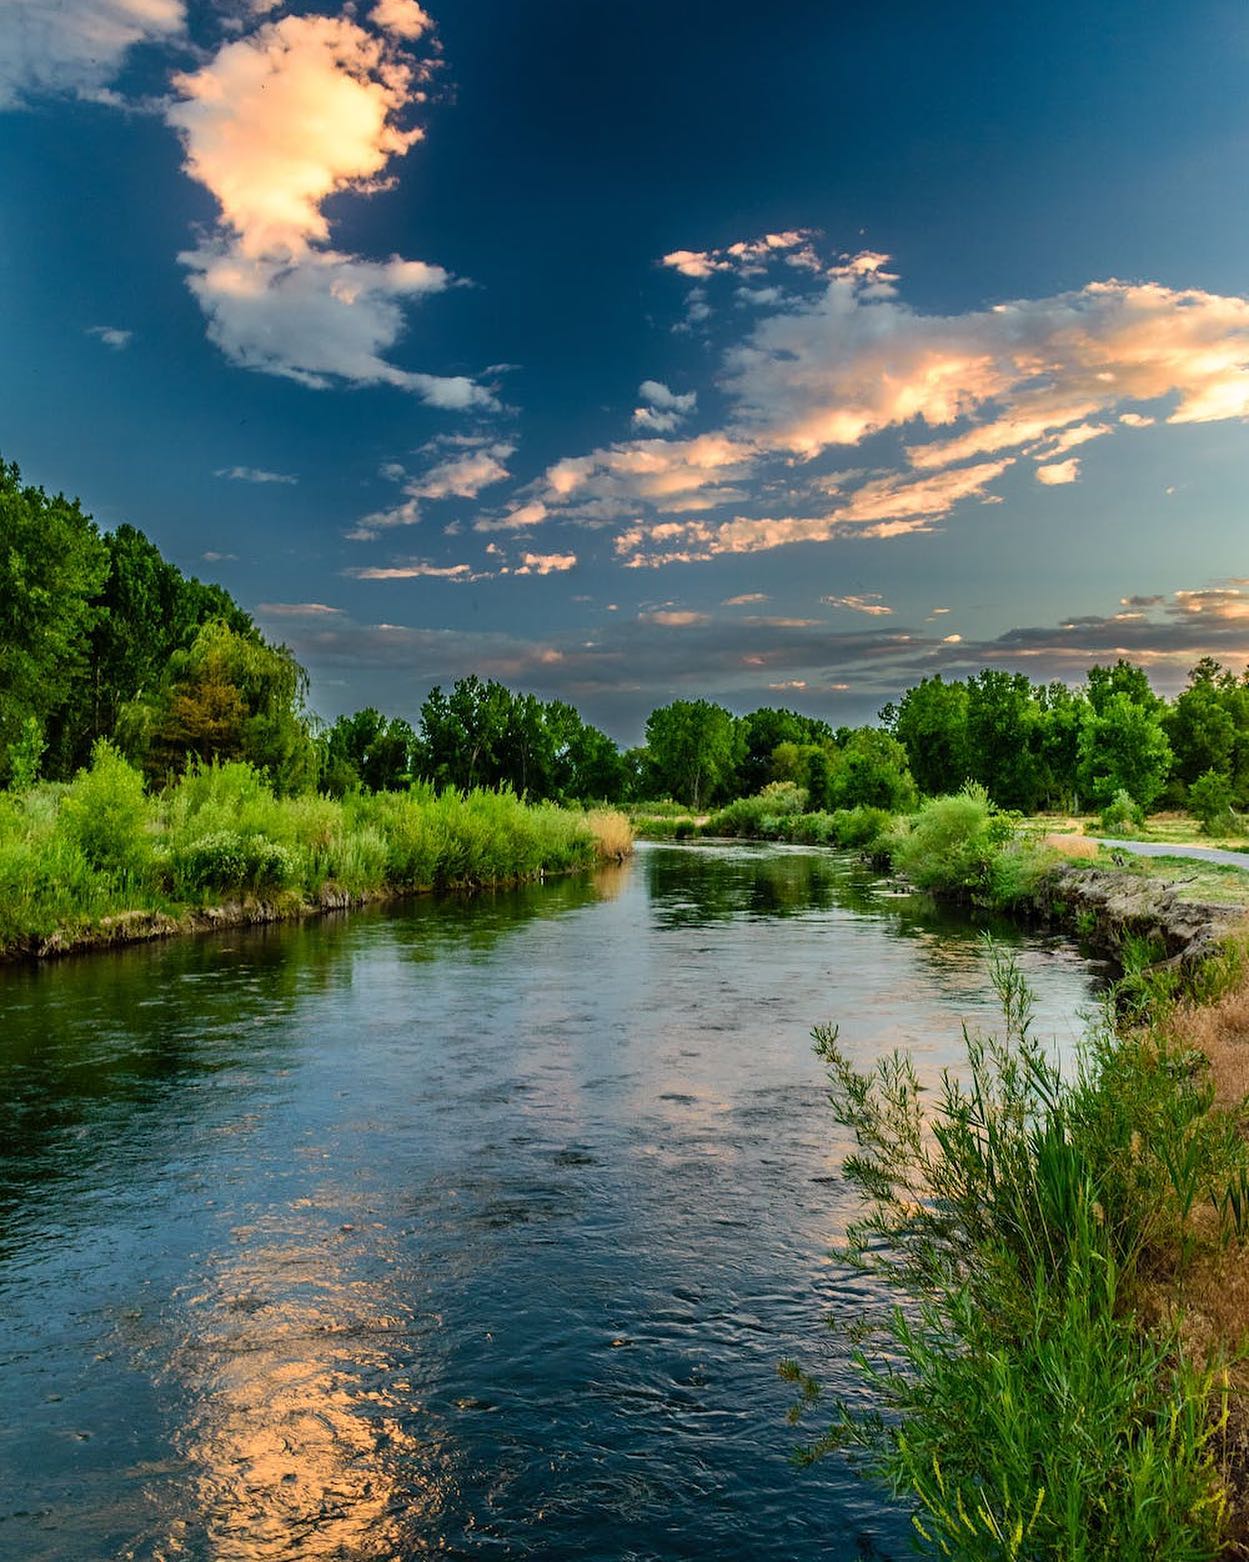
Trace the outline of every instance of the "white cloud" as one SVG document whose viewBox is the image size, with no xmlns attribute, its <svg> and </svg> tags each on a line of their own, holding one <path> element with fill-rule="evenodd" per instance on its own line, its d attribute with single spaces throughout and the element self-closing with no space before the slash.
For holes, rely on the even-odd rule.
<svg viewBox="0 0 1249 1562">
<path fill-rule="evenodd" d="M 96 325 L 86 328 L 86 334 L 96 337 L 107 346 L 117 351 L 124 350 L 130 343 L 134 334 L 131 330 L 101 325 Z"/>
<path fill-rule="evenodd" d="M 401 55 L 346 16 L 290 15 L 225 44 L 207 64 L 173 78 L 178 97 L 165 114 L 183 141 L 187 172 L 211 191 L 221 210 L 217 232 L 180 257 L 190 272 L 189 284 L 209 320 L 209 336 L 234 363 L 320 387 L 336 382 L 396 385 L 443 409 L 460 410 L 495 405 L 490 393 L 465 376 L 438 376 L 401 369 L 386 356 L 403 335 L 409 302 L 446 288 L 451 280 L 441 266 L 397 257 L 376 261 L 334 250 L 325 202 L 344 192 L 368 193 L 383 187 L 392 160 L 405 154 L 423 133 L 398 121 L 414 94 L 415 70 Z"/>
<path fill-rule="evenodd" d="M 371 12 L 371 17 L 375 25 L 385 31 L 410 42 L 415 41 L 432 29 L 434 24 L 430 17 L 415 0 L 376 0 Z"/>
<path fill-rule="evenodd" d="M 270 616 L 300 618 L 318 618 L 342 614 L 342 609 L 316 602 L 302 603 L 273 603 L 261 602 L 255 611 Z"/>
<path fill-rule="evenodd" d="M 1048 465 L 1038 466 L 1035 474 L 1038 481 L 1047 486 L 1067 485 L 1078 480 L 1081 464 L 1079 458 L 1071 458 L 1064 461 Z"/>
<path fill-rule="evenodd" d="M 638 621 L 665 627 L 694 627 L 710 623 L 712 617 L 707 613 L 690 610 L 656 609 L 638 613 Z"/>
<path fill-rule="evenodd" d="M 574 553 L 560 554 L 537 554 L 526 552 L 522 554 L 521 563 L 512 570 L 515 575 L 545 575 L 565 572 L 572 569 L 577 563 L 577 557 Z"/>
<path fill-rule="evenodd" d="M 676 394 L 663 382 L 645 380 L 639 387 L 639 396 L 643 404 L 633 410 L 632 425 L 646 432 L 655 433 L 671 432 L 695 410 L 697 399 L 696 392 Z"/>
<path fill-rule="evenodd" d="M 759 604 L 769 600 L 768 593 L 752 592 L 742 594 L 725 599 L 721 605 L 731 607 Z"/>
<path fill-rule="evenodd" d="M 830 606 L 851 610 L 871 616 L 889 616 L 894 610 L 883 602 L 879 593 L 868 593 L 837 596 L 827 595 L 822 597 L 821 601 Z"/>
<path fill-rule="evenodd" d="M 296 475 L 283 473 L 247 466 L 238 465 L 215 470 L 214 475 L 220 478 L 257 484 L 270 484 L 293 485 L 300 481 Z"/>
<path fill-rule="evenodd" d="M 4 0 L 0 5 L 0 109 L 11 108 L 45 94 L 66 93 L 87 97 L 103 95 L 122 68 L 128 51 L 138 44 L 168 42 L 182 34 L 186 20 L 184 0 Z"/>
<path fill-rule="evenodd" d="M 438 463 L 418 477 L 410 478 L 406 486 L 407 492 L 414 498 L 439 499 L 451 497 L 474 498 L 483 489 L 507 478 L 509 474 L 506 462 L 514 452 L 514 445 L 500 442 L 487 443 L 483 441 L 463 454 Z"/>
</svg>

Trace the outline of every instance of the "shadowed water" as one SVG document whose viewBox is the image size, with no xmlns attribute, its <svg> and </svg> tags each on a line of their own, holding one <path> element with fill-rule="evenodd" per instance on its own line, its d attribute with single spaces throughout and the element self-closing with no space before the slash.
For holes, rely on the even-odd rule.
<svg viewBox="0 0 1249 1562">
<path fill-rule="evenodd" d="M 808 1031 L 831 1018 L 861 1060 L 904 1044 L 930 1073 L 960 1057 L 960 1022 L 993 1023 L 986 954 L 974 929 L 891 893 L 845 859 L 815 850 L 743 847 L 644 848 L 635 864 L 592 880 L 143 948 L 0 975 L 0 1557 L 18 1559 L 402 1559 L 422 1557 L 825 1559 L 906 1555 L 907 1520 L 833 1462 L 798 1472 L 776 1360 L 796 1353 L 834 1388 L 849 1388 L 847 1341 L 821 1324 L 831 1309 L 854 1312 L 867 1298 L 827 1254 L 851 1212 L 836 1170 L 845 1147 L 830 1119 Z M 1000 932 L 1015 944 L 1041 999 L 1041 1028 L 1069 1047 L 1096 976 L 1069 945 Z"/>
</svg>

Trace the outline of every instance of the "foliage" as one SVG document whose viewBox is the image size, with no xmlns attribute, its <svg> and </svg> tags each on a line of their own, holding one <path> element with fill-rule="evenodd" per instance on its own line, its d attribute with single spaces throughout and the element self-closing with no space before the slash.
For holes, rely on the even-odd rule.
<svg viewBox="0 0 1249 1562">
<path fill-rule="evenodd" d="M 357 895 L 517 882 L 617 858 L 632 844 L 628 821 L 607 809 L 588 814 L 551 805 L 527 806 L 509 792 L 435 793 L 430 786 L 336 799 L 317 795 L 278 796 L 264 771 L 241 761 L 195 763 L 161 794 L 145 794 L 142 775 L 101 740 L 90 764 L 69 786 L 44 784 L 21 796 L 0 793 L 0 951 L 61 931 L 91 927 L 106 915 L 157 909 L 174 913 L 244 893 L 288 894 L 310 902 L 329 886 Z"/>
<path fill-rule="evenodd" d="M 48 722 L 70 699 L 83 678 L 87 662 L 87 639 L 98 614 L 93 602 L 107 573 L 107 553 L 96 527 L 76 502 L 21 483 L 18 466 L 0 460 L 0 783 L 8 780 L 12 744 L 20 741 L 32 717 L 44 731 Z"/>
<path fill-rule="evenodd" d="M 152 781 L 161 783 L 183 771 L 191 761 L 241 761 L 264 768 L 278 792 L 293 793 L 310 787 L 316 775 L 316 756 L 304 710 L 307 676 L 287 648 L 274 646 L 232 628 L 222 619 L 204 624 L 187 650 L 173 654 L 159 687 L 124 707 L 118 729 L 121 741 Z"/>
<path fill-rule="evenodd" d="M 653 711 L 646 722 L 646 738 L 652 771 L 658 789 L 685 802 L 696 812 L 730 780 L 741 752 L 737 723 L 728 710 L 707 700 L 679 700 Z"/>
<path fill-rule="evenodd" d="M 1105 805 L 1122 789 L 1147 810 L 1164 788 L 1173 756 L 1163 728 L 1158 702 L 1135 701 L 1127 691 L 1108 694 L 1098 706 L 1094 705 L 1082 726 L 1079 739 L 1078 773 L 1081 791 L 1093 804 Z"/>
<path fill-rule="evenodd" d="M 364 787 L 372 791 L 401 789 L 410 785 L 417 756 L 417 737 L 410 724 L 399 717 L 388 719 L 372 706 L 350 715 L 340 716 L 319 738 L 321 784 L 325 790 L 336 796 Z"/>
<path fill-rule="evenodd" d="M 1013 964 L 994 958 L 1004 1024 L 1000 1037 L 967 1036 L 967 1081 L 943 1073 L 932 1110 L 910 1059 L 896 1053 L 862 1074 L 839 1048 L 836 1028 L 816 1031 L 817 1048 L 829 1067 L 834 1115 L 856 1140 L 844 1170 L 866 1211 L 849 1233 L 847 1258 L 890 1290 L 901 1304 L 883 1322 L 882 1352 L 856 1358 L 877 1413 L 860 1418 L 843 1405 L 809 1457 L 840 1448 L 859 1454 L 867 1473 L 913 1499 L 918 1547 L 927 1554 L 976 1558 L 1214 1558 L 1220 1549 L 1226 1508 L 1215 1457 L 1222 1379 L 1220 1366 L 1190 1363 L 1175 1328 L 1147 1335 L 1134 1317 L 1135 1277 L 1147 1266 L 1179 1261 L 1193 1241 L 1228 1242 L 1240 1233 L 1224 1189 L 1249 1175 L 1249 1148 L 1204 1081 L 1148 1031 L 1121 1040 L 1110 1009 L 1091 1035 L 1076 1078 L 1066 1079 L 1033 1034 L 1031 993 Z M 790 1363 L 784 1371 L 813 1403 L 819 1386 Z"/>
<path fill-rule="evenodd" d="M 1028 897 L 1045 863 L 1036 849 L 1016 835 L 1017 817 L 995 810 L 982 786 L 970 782 L 959 794 L 927 801 L 910 820 L 900 821 L 886 843 L 895 867 L 921 890 L 932 890 L 1006 907 Z"/>
<path fill-rule="evenodd" d="M 1233 784 L 1229 776 L 1214 769 L 1210 769 L 1194 780 L 1188 789 L 1187 800 L 1189 810 L 1208 834 L 1228 834 L 1235 828 L 1236 822 L 1232 807 L 1233 799 Z"/>
<path fill-rule="evenodd" d="M 920 790 L 927 795 L 946 795 L 957 791 L 972 775 L 968 728 L 968 688 L 961 682 L 945 683 L 939 674 L 908 689 L 897 707 L 888 706 L 880 713 L 883 723 L 906 749 L 910 769 Z"/>
<path fill-rule="evenodd" d="M 1145 822 L 1145 812 L 1126 789 L 1120 789 L 1102 811 L 1100 817 L 1100 825 L 1102 830 L 1108 833 L 1130 831 L 1142 828 Z"/>
<path fill-rule="evenodd" d="M 111 744 L 101 738 L 94 747 L 90 766 L 79 773 L 65 792 L 60 803 L 59 824 L 66 838 L 79 850 L 92 870 L 124 876 L 139 874 L 151 858 L 151 841 L 148 826 L 148 808 L 142 777 Z"/>
<path fill-rule="evenodd" d="M 37 781 L 46 745 L 40 723 L 34 715 L 26 716 L 18 735 L 9 745 L 8 758 L 9 787 L 15 793 L 22 793 L 29 790 Z"/>
</svg>

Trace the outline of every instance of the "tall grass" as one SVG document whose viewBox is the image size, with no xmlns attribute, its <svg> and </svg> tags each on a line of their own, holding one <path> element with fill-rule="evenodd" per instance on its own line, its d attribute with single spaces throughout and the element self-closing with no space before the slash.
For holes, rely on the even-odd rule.
<svg viewBox="0 0 1249 1562">
<path fill-rule="evenodd" d="M 895 1054 L 863 1074 L 841 1053 L 835 1028 L 816 1031 L 816 1046 L 829 1068 L 833 1111 L 857 1143 L 843 1170 L 861 1197 L 864 1215 L 850 1231 L 847 1258 L 896 1300 L 873 1349 L 858 1352 L 858 1369 L 881 1411 L 864 1419 L 843 1407 L 807 1457 L 840 1448 L 858 1456 L 868 1472 L 913 1504 L 917 1544 L 928 1555 L 965 1558 L 1148 1559 L 1176 1562 L 1219 1556 L 1228 1517 L 1219 1446 L 1226 1417 L 1227 1371 L 1215 1352 L 1188 1353 L 1177 1306 L 1146 1330 L 1136 1312 L 1144 1291 L 1163 1283 L 1176 1298 L 1196 1253 L 1240 1244 L 1249 1212 L 1234 1194 L 1245 1187 L 1249 1155 L 1237 1115 L 1218 1109 L 1199 1056 L 1173 1051 L 1148 1008 L 1148 980 L 1137 972 L 1131 1027 L 1123 1033 L 1110 1006 L 1092 1030 L 1075 1076 L 1065 1079 L 1033 1034 L 1032 997 L 1014 964 L 994 956 L 1004 1024 L 996 1037 L 967 1036 L 966 1080 L 945 1074 L 930 1106 L 909 1058 Z M 783 1369 L 811 1402 L 819 1388 L 792 1363 Z"/>
<path fill-rule="evenodd" d="M 196 767 L 163 794 L 145 795 L 140 777 L 108 744 L 100 744 L 91 763 L 70 785 L 40 785 L 20 795 L 0 794 L 0 953 L 24 947 L 58 932 L 73 936 L 122 911 L 161 911 L 176 916 L 185 910 L 251 896 L 291 905 L 314 900 L 330 887 L 351 896 L 430 889 L 468 888 L 529 880 L 624 856 L 633 844 L 627 820 L 605 809 L 589 814 L 548 805 L 527 806 L 509 792 L 442 793 L 422 784 L 405 793 L 361 794 L 340 801 L 317 795 L 277 798 L 261 773 L 240 762 Z"/>
</svg>

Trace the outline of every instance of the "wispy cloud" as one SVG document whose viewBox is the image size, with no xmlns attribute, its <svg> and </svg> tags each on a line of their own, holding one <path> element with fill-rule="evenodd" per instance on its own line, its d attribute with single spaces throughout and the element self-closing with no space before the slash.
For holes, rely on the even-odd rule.
<svg viewBox="0 0 1249 1562">
<path fill-rule="evenodd" d="M 237 465 L 218 469 L 213 473 L 217 478 L 263 485 L 273 484 L 284 485 L 296 485 L 299 480 L 296 475 L 243 465 Z"/>
<path fill-rule="evenodd" d="M 634 427 L 648 433 L 670 433 L 696 409 L 697 392 L 675 393 L 664 383 L 646 379 L 639 387 L 638 395 L 643 404 L 633 410 L 632 419 Z"/>
<path fill-rule="evenodd" d="M 113 350 L 120 351 L 128 347 L 133 338 L 133 330 L 101 325 L 94 325 L 86 328 L 86 334 L 94 337 Z"/>
<path fill-rule="evenodd" d="M 317 602 L 301 603 L 279 603 L 261 602 L 255 610 L 259 613 L 274 617 L 309 618 L 322 618 L 328 616 L 341 615 L 342 609 Z"/>
<path fill-rule="evenodd" d="M 187 20 L 183 0 L 5 0 L 0 6 L 0 109 L 15 107 L 45 94 L 66 93 L 84 97 L 106 97 L 130 50 L 138 44 L 170 41 L 182 35 Z"/>
<path fill-rule="evenodd" d="M 857 612 L 871 616 L 890 616 L 894 610 L 884 603 L 879 593 L 866 593 L 868 594 L 828 595 L 821 597 L 822 602 L 831 606 Z"/>
</svg>

